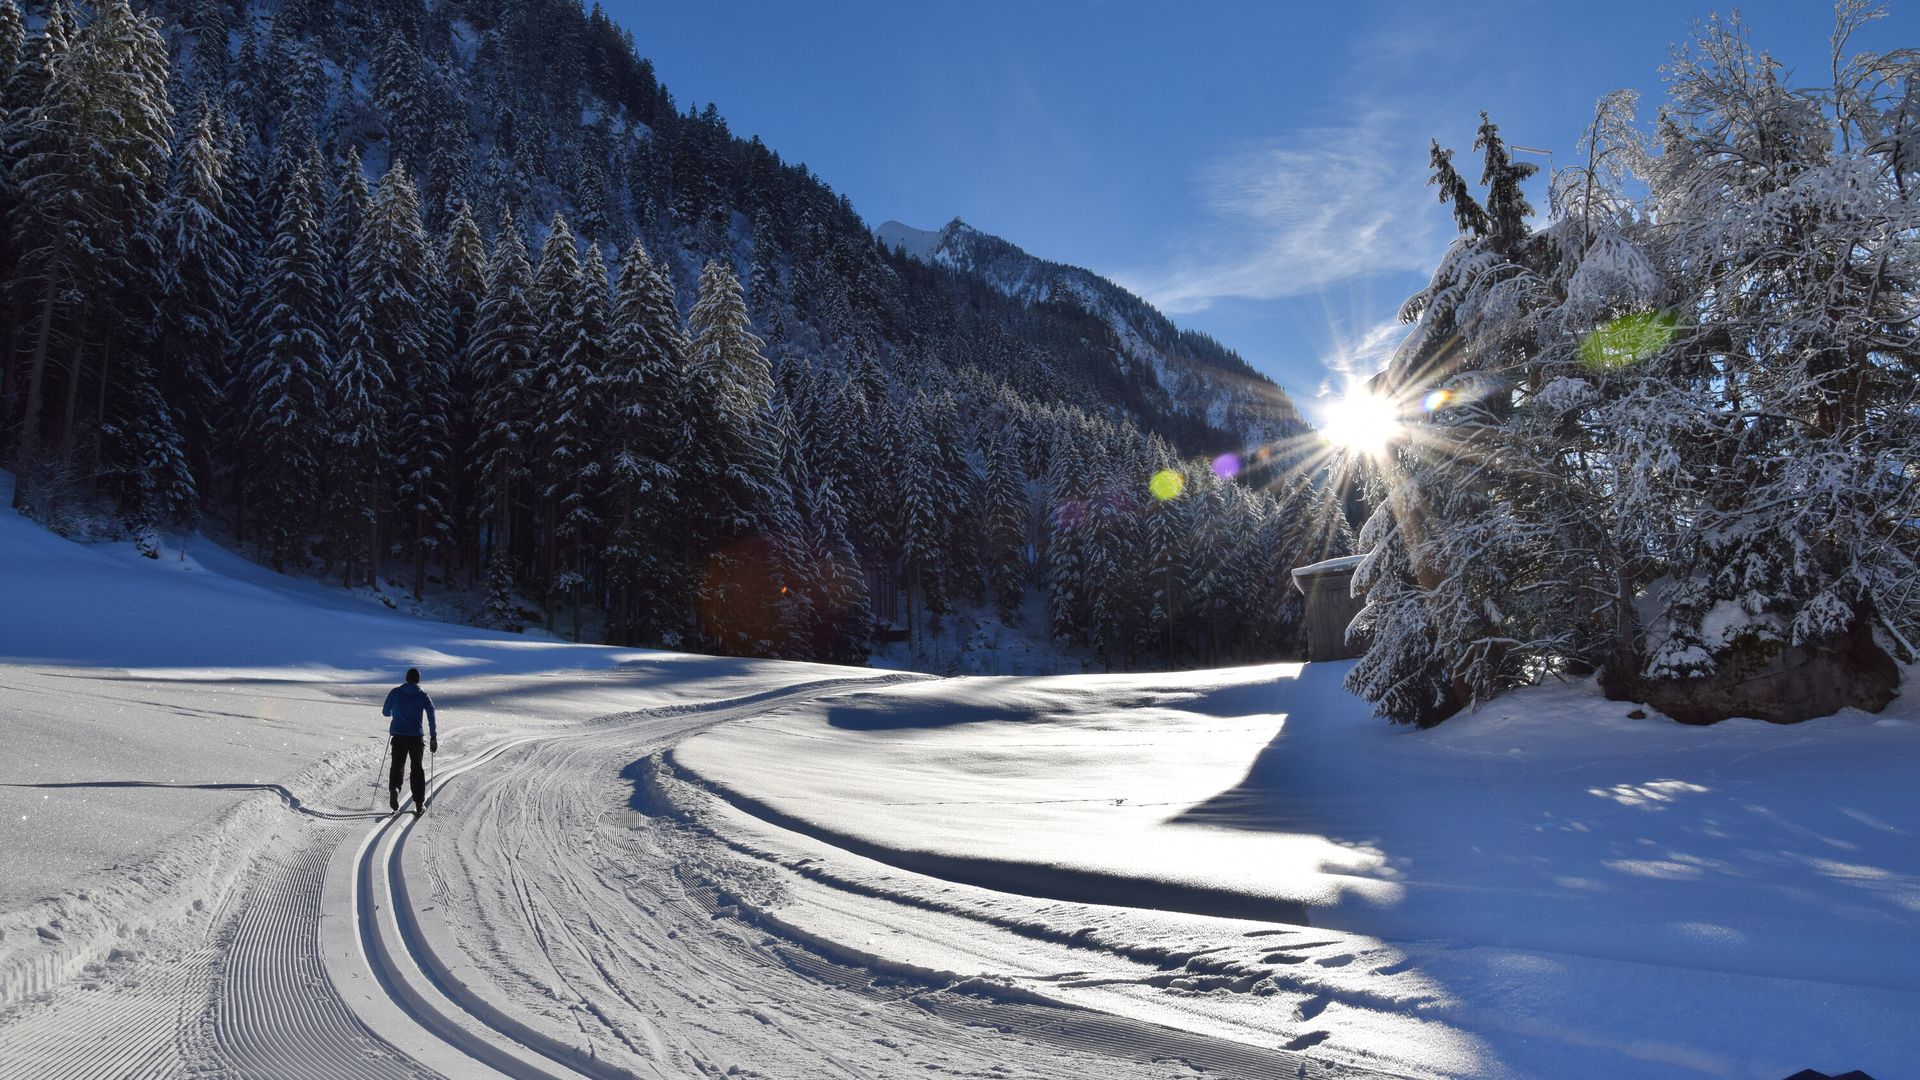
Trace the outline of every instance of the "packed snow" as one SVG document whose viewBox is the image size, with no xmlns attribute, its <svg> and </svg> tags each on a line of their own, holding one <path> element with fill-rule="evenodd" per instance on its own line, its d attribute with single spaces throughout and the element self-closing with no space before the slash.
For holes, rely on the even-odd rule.
<svg viewBox="0 0 1920 1080">
<path fill-rule="evenodd" d="M 0 510 L 0 685 L 6 689 L 9 753 L 0 765 L 0 1072 L 52 1076 L 84 1037 L 102 1069 L 273 1068 L 304 1054 L 358 1054 L 375 1037 L 380 1061 L 469 1062 L 480 1046 L 566 1046 L 639 1076 L 762 1065 L 777 1075 L 1007 1068 L 1026 1076 L 1165 1076 L 1171 1059 L 1220 1075 L 1781 1077 L 1805 1066 L 1894 1077 L 1920 1056 L 1920 808 L 1909 780 L 1920 749 L 1920 719 L 1909 705 L 1784 728 L 1740 720 L 1702 729 L 1642 718 L 1577 683 L 1517 694 L 1426 733 L 1382 724 L 1339 686 L 1347 664 L 1283 665 L 1183 674 L 951 678 L 584 646 L 413 619 L 326 586 L 273 575 L 200 536 L 170 539 L 157 560 L 118 544 L 74 544 Z M 441 707 L 445 811 L 403 828 L 373 824 L 382 692 L 414 663 Z M 314 928 L 351 924 L 405 898 L 402 869 L 440 898 L 392 952 L 461 970 L 461 988 L 411 990 L 466 1018 L 446 1036 L 378 992 Z M 395 898 L 335 888 L 354 858 Z"/>
<path fill-rule="evenodd" d="M 953 881 L 1055 900 L 1271 920 L 1355 934 L 1335 961 L 1342 990 L 1447 1025 L 1457 1040 L 1400 1040 L 1398 1066 L 1421 1074 L 1784 1076 L 1808 1065 L 1896 1077 L 1920 1057 L 1920 802 L 1910 778 L 1920 755 L 1920 711 L 1903 702 L 1880 717 L 1853 712 L 1799 727 L 1735 720 L 1705 729 L 1640 718 L 1581 683 L 1519 693 L 1427 732 L 1386 726 L 1339 686 L 1348 663 L 1174 675 L 951 680 L 867 689 L 694 735 L 666 758 L 676 770 L 768 823 L 928 878 L 892 878 L 888 889 L 940 893 Z M 1247 987 L 1287 987 L 1300 969 L 1286 955 L 1241 968 Z M 1323 1046 L 1362 1058 L 1381 1049 L 1356 1020 Z M 1114 935 L 1138 948 L 1160 940 L 1156 923 Z M 1428 985 L 1415 1006 L 1404 991 L 1409 971 Z M 1350 964 L 1357 947 L 1391 962 Z"/>
</svg>

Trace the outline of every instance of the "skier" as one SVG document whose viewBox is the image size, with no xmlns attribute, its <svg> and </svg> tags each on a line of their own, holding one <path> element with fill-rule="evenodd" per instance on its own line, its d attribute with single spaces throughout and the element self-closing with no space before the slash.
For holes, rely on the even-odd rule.
<svg viewBox="0 0 1920 1080">
<path fill-rule="evenodd" d="M 423 750 L 437 754 L 437 725 L 433 703 L 419 685 L 420 674 L 416 668 L 408 668 L 404 683 L 390 690 L 383 706 L 383 715 L 390 717 L 391 755 L 392 763 L 389 776 L 389 792 L 390 810 L 399 812 L 398 795 L 401 781 L 403 756 L 411 760 L 410 779 L 416 817 L 424 813 L 425 793 L 425 777 L 422 766 Z M 422 711 L 427 721 L 426 732 L 422 730 Z"/>
</svg>

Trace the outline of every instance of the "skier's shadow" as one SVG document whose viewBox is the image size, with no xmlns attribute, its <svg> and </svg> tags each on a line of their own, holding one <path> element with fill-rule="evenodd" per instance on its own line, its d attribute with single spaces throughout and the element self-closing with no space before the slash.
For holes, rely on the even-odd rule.
<svg viewBox="0 0 1920 1080">
<path fill-rule="evenodd" d="M 304 815 L 332 820 L 366 819 L 385 816 L 378 811 L 343 811 L 310 807 L 283 785 L 275 783 L 210 782 L 200 783 L 136 780 L 104 780 L 96 781 L 30 783 L 0 783 L 0 787 L 46 789 L 95 788 L 164 788 L 217 791 L 230 790 L 259 790 L 274 792 L 289 809 Z"/>
</svg>

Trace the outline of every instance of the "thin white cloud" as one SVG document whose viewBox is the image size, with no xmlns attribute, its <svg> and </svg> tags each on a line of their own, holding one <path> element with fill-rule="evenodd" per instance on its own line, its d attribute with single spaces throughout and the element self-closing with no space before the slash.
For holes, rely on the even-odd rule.
<svg viewBox="0 0 1920 1080">
<path fill-rule="evenodd" d="M 1202 168 L 1198 184 L 1209 222 L 1162 268 L 1121 275 L 1120 281 L 1169 314 L 1195 313 L 1226 299 L 1270 300 L 1313 294 L 1334 285 L 1394 272 L 1430 270 L 1445 246 L 1445 213 L 1436 212 L 1434 190 L 1427 185 L 1426 139 L 1380 114 L 1347 127 L 1305 129 L 1231 154 Z"/>
<path fill-rule="evenodd" d="M 1385 367 L 1392 354 L 1412 328 L 1393 318 L 1370 327 L 1356 339 L 1336 341 L 1331 352 L 1320 358 L 1330 375 L 1319 384 L 1317 395 L 1320 399 L 1348 393 L 1355 385 L 1362 383 Z"/>
</svg>

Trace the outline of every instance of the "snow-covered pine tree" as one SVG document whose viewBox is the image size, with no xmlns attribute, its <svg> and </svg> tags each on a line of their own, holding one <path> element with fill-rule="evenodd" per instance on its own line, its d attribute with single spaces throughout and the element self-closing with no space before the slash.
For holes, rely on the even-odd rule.
<svg viewBox="0 0 1920 1080">
<path fill-rule="evenodd" d="M 799 441 L 784 403 L 776 399 L 762 425 L 777 446 L 778 462 L 776 476 L 764 514 L 766 543 L 771 562 L 774 615 L 772 630 L 761 654 L 815 660 L 819 635 L 817 600 L 821 589 L 820 570 L 807 517 L 809 508 L 806 495 L 813 485 Z"/>
<path fill-rule="evenodd" d="M 474 409 L 474 438 L 466 456 L 475 498 L 475 518 L 484 526 L 490 588 L 510 592 L 516 564 L 525 565 L 525 555 L 513 549 L 517 538 L 524 548 L 532 537 L 515 538 L 514 523 L 526 501 L 532 410 L 529 401 L 539 323 L 532 306 L 532 269 L 520 230 L 510 214 L 503 217 L 490 262 L 486 293 L 476 310 L 471 353 Z"/>
<path fill-rule="evenodd" d="M 946 492 L 941 474 L 942 462 L 932 429 L 931 405 L 924 396 L 917 396 L 905 411 L 900 431 L 904 453 L 896 459 L 895 496 L 898 500 L 899 550 L 909 631 L 917 648 L 922 642 L 924 633 L 931 628 L 924 626 L 919 615 L 923 609 L 936 616 L 944 612 L 943 575 L 949 554 L 944 497 Z"/>
<path fill-rule="evenodd" d="M 1178 489 L 1164 487 L 1143 509 L 1141 565 L 1144 569 L 1146 594 L 1139 644 L 1159 654 L 1163 663 L 1171 664 L 1185 637 L 1177 632 L 1187 616 L 1193 563 L 1186 548 L 1186 535 L 1191 527 L 1192 508 L 1197 504 L 1201 491 L 1213 483 L 1212 470 L 1199 468 L 1184 470 Z M 1156 463 L 1159 469 L 1171 468 L 1173 463 L 1164 459 Z M 1294 553 L 1284 549 L 1275 552 L 1285 558 Z M 1174 493 L 1168 497 L 1158 497 L 1169 489 Z"/>
<path fill-rule="evenodd" d="M 463 457 L 474 442 L 477 405 L 472 342 L 476 313 L 487 290 L 487 256 L 484 239 L 467 203 L 462 199 L 456 203 L 443 240 L 440 263 L 445 330 L 447 339 L 449 412 L 447 443 L 451 454 Z M 454 534 L 448 553 L 467 569 L 470 580 L 479 575 L 481 565 L 476 546 L 482 525 L 476 514 L 471 468 L 452 467 L 448 474 Z"/>
<path fill-rule="evenodd" d="M 1003 624 L 1013 626 L 1030 580 L 1027 529 L 1030 514 L 1026 481 L 1011 434 L 998 429 L 987 436 L 985 477 L 980 489 L 983 555 L 989 595 Z"/>
<path fill-rule="evenodd" d="M 153 210 L 164 191 L 171 138 L 171 107 L 165 92 L 167 50 L 155 19 L 135 14 L 124 0 L 104 0 L 91 23 L 77 29 L 66 3 L 52 3 L 23 74 L 26 86 L 38 83 L 38 97 L 17 107 L 8 124 L 4 151 L 16 200 L 10 225 L 16 254 L 10 291 L 14 310 L 23 316 L 24 400 L 16 446 L 16 506 L 47 511 L 47 502 L 37 490 L 46 466 L 69 467 L 80 415 L 81 374 L 97 358 L 101 383 L 116 382 L 109 366 L 113 344 L 133 345 L 131 330 L 145 331 L 150 317 Z M 46 372 L 57 344 L 69 377 L 56 409 L 47 392 Z M 41 433 L 49 426 L 62 437 L 57 456 L 48 461 Z M 109 296 L 120 301 L 103 312 L 76 301 Z"/>
<path fill-rule="evenodd" d="M 102 476 L 104 491 L 114 498 L 139 550 L 149 557 L 158 557 L 158 531 L 171 525 L 190 530 L 198 524 L 198 495 L 186 456 L 184 441 L 173 425 L 173 411 L 161 395 L 154 373 L 144 360 L 135 360 L 126 374 L 122 392 L 114 396 L 102 426 Z"/>
<path fill-rule="evenodd" d="M 872 620 L 865 574 L 859 557 L 847 533 L 846 517 L 832 479 L 821 479 L 810 492 L 808 512 L 817 567 L 816 622 L 814 656 L 825 663 L 863 664 L 869 656 Z"/>
<path fill-rule="evenodd" d="M 1046 560 L 1049 615 L 1054 638 L 1064 641 L 1073 639 L 1086 624 L 1086 613 L 1090 610 L 1085 569 L 1085 527 L 1088 514 L 1089 485 L 1086 465 L 1069 424 L 1057 425 L 1048 455 L 1046 486 L 1049 515 Z"/>
<path fill-rule="evenodd" d="M 1348 685 L 1395 721 L 1429 724 L 1522 680 L 1527 650 L 1518 651 L 1503 592 L 1556 544 L 1550 531 L 1522 528 L 1525 513 L 1500 448 L 1515 414 L 1516 396 L 1542 384 L 1528 338 L 1538 313 L 1550 299 L 1551 248 L 1529 237 L 1524 217 L 1530 210 L 1518 187 L 1532 167 L 1514 164 L 1494 125 L 1483 116 L 1475 147 L 1483 152 L 1489 209 L 1481 209 L 1443 151 L 1434 153 L 1434 179 L 1463 229 L 1429 287 L 1406 303 L 1402 317 L 1417 323 L 1386 374 L 1392 400 L 1442 402 L 1407 419 L 1416 434 L 1395 449 L 1384 498 L 1364 534 L 1376 545 L 1392 536 L 1405 560 L 1385 559 L 1362 571 L 1376 615 L 1363 613 L 1362 624 L 1375 627 L 1370 653 L 1396 647 L 1420 649 L 1429 638 L 1448 662 L 1438 670 L 1427 656 L 1375 657 L 1349 674 Z M 1443 670 L 1444 686 L 1413 688 L 1396 681 Z M 1381 575 L 1405 568 L 1413 578 L 1391 583 Z M 1400 716 L 1384 710 L 1388 700 L 1410 711 Z M 1507 313 L 1505 320 L 1480 317 L 1488 309 Z M 1417 619 L 1408 606 L 1416 599 L 1424 607 Z"/>
<path fill-rule="evenodd" d="M 319 177 L 301 169 L 279 197 L 280 214 L 266 262 L 262 332 L 256 356 L 242 380 L 242 441 L 249 457 L 246 504 L 258 524 L 254 533 L 276 569 L 303 564 L 314 517 L 313 493 L 328 443 L 327 393 L 331 363 L 323 330 L 328 276 L 314 193 Z"/>
<path fill-rule="evenodd" d="M 436 349 L 435 259 L 419 213 L 417 191 L 404 164 L 395 164 L 383 177 L 365 215 L 350 256 L 349 278 L 360 329 L 385 370 L 386 380 L 374 402 L 381 410 L 390 462 L 383 471 L 392 481 L 379 489 L 393 498 L 394 533 L 403 538 L 413 562 L 413 591 L 420 594 L 428 560 L 439 552 L 447 529 L 447 394 L 444 350 Z"/>
<path fill-rule="evenodd" d="M 425 96 L 418 52 L 397 29 L 387 35 L 372 65 L 374 106 L 386 124 L 386 142 L 391 165 L 408 165 L 410 172 L 428 169 L 431 152 L 432 123 Z"/>
<path fill-rule="evenodd" d="M 332 434 L 327 521 L 330 550 L 342 560 L 342 583 L 350 587 L 357 581 L 377 589 L 381 557 L 380 513 L 383 494 L 390 480 L 388 455 L 392 370 L 378 351 L 368 320 L 368 304 L 353 303 L 339 335 L 330 395 Z"/>
<path fill-rule="evenodd" d="M 683 527 L 673 461 L 683 424 L 681 370 L 688 348 L 666 272 L 650 258 L 640 239 L 635 239 L 622 258 L 600 401 L 608 414 L 604 424 L 609 455 L 605 473 L 605 498 L 610 536 L 604 554 L 611 596 L 609 640 L 623 645 L 658 642 L 663 634 L 681 627 L 692 590 L 685 568 L 675 560 Z"/>
<path fill-rule="evenodd" d="M 696 302 L 688 317 L 690 348 L 683 379 L 687 433 L 676 467 L 682 478 L 693 564 L 700 575 L 699 606 L 703 632 L 723 651 L 752 654 L 769 626 L 777 589 L 767 580 L 765 554 L 751 549 L 764 545 L 766 514 L 775 481 L 776 456 L 762 424 L 772 397 L 771 375 L 758 337 L 752 333 L 742 290 L 733 272 L 716 261 L 703 268 Z"/>
<path fill-rule="evenodd" d="M 356 148 L 349 143 L 341 152 L 334 170 L 334 182 L 323 225 L 323 238 L 329 250 L 337 299 L 335 325 L 343 325 L 346 310 L 352 302 L 352 280 L 353 248 L 361 232 L 371 198 L 361 158 Z"/>
<path fill-rule="evenodd" d="M 203 110 L 176 152 L 171 187 L 159 210 L 156 225 L 161 254 L 160 289 L 150 356 L 165 395 L 181 419 L 180 426 L 201 490 L 209 488 L 215 442 L 213 431 L 230 348 L 228 317 L 235 304 L 235 287 L 240 278 L 239 238 L 228 221 L 225 180 L 227 152 L 215 130 L 210 112 Z"/>
<path fill-rule="evenodd" d="M 578 560 L 596 525 L 588 497 L 597 484 L 598 461 L 593 447 L 594 395 L 600 364 L 600 340 L 593 339 L 590 325 L 605 288 L 605 271 L 595 254 L 589 261 L 603 279 L 597 287 L 586 279 L 576 244 L 563 216 L 556 215 L 547 235 L 533 285 L 532 304 L 538 327 L 530 385 L 533 415 L 530 456 L 539 502 L 536 528 L 544 535 L 539 565 L 548 626 L 551 630 L 559 601 L 574 600 L 577 630 L 579 589 L 585 584 Z"/>
<path fill-rule="evenodd" d="M 27 102 L 37 99 L 38 89 L 31 86 L 29 44 L 24 20 L 15 0 L 0 0 L 0 153 L 8 147 L 15 118 L 23 113 Z M 11 281 L 15 257 L 11 225 L 18 201 L 16 182 L 9 167 L 0 163 L 0 284 Z M 6 378 L 12 374 L 13 338 L 18 323 L 4 288 L 0 288 L 0 315 L 5 315 L 6 330 L 0 332 L 0 351 L 9 358 L 4 370 Z M 10 385 L 0 385 L 0 402 L 10 401 Z M 0 419 L 11 420 L 0 406 Z M 0 440 L 0 456 L 5 454 L 5 442 Z"/>
</svg>

